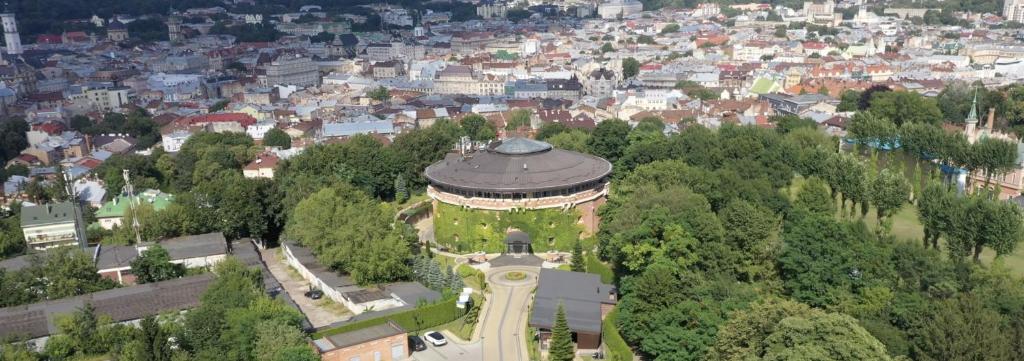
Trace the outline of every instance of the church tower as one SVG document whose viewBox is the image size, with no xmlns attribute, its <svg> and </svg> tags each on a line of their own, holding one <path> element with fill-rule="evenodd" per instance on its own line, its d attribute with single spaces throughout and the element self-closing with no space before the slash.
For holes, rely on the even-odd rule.
<svg viewBox="0 0 1024 361">
<path fill-rule="evenodd" d="M 4 32 L 5 43 L 7 48 L 7 54 L 15 56 L 20 55 L 24 52 L 21 44 L 14 13 L 5 12 L 5 13 L 0 14 L 0 19 Z"/>
<path fill-rule="evenodd" d="M 978 122 L 977 111 L 977 90 L 976 90 L 969 114 L 965 121 L 965 132 L 970 142 L 973 143 L 977 140 L 978 136 L 978 131 L 977 126 Z"/>
<path fill-rule="evenodd" d="M 182 22 L 177 12 L 172 12 L 167 21 L 168 30 L 169 36 L 169 41 L 172 43 L 179 43 L 182 39 L 181 30 L 181 26 Z"/>
</svg>

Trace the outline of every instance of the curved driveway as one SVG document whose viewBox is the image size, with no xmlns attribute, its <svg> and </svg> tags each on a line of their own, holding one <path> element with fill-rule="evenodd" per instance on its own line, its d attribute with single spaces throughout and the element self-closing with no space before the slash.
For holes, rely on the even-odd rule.
<svg viewBox="0 0 1024 361">
<path fill-rule="evenodd" d="M 508 361 L 527 361 L 529 357 L 524 335 L 529 317 L 529 309 L 533 291 L 537 285 L 538 267 L 509 266 L 492 269 L 487 272 L 488 287 L 491 291 L 481 322 L 481 336 L 483 343 L 483 352 L 485 360 Z M 517 271 L 527 273 L 527 279 L 520 281 L 509 281 L 503 277 L 509 271 Z"/>
</svg>

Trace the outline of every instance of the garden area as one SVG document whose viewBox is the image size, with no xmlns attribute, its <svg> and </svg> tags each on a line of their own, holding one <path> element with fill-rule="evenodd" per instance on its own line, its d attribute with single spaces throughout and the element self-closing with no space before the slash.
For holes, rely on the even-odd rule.
<svg viewBox="0 0 1024 361">
<path fill-rule="evenodd" d="M 579 215 L 576 210 L 564 211 L 559 209 L 523 210 L 502 212 L 481 210 L 464 209 L 460 207 L 441 203 L 434 210 L 435 241 L 457 252 L 482 251 L 490 253 L 499 253 L 505 250 L 504 240 L 509 229 L 513 227 L 530 235 L 534 252 L 545 252 L 550 250 L 569 251 L 584 230 L 577 222 Z M 588 248 L 594 246 L 585 242 L 584 246 Z"/>
</svg>

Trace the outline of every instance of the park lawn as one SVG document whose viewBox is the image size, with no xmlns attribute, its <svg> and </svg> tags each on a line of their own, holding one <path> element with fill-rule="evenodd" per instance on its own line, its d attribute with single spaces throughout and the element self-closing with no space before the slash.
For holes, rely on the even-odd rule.
<svg viewBox="0 0 1024 361">
<path fill-rule="evenodd" d="M 463 341 L 470 341 L 475 327 L 477 323 L 466 323 L 467 316 L 463 314 L 463 316 L 449 323 L 448 323 L 438 327 L 441 329 L 447 330 L 455 335 Z M 473 294 L 471 297 L 475 306 L 473 307 L 482 307 L 483 297 L 477 294 Z"/>
<path fill-rule="evenodd" d="M 916 206 L 907 203 L 899 212 L 892 216 L 892 226 L 891 233 L 897 240 L 921 244 L 924 235 L 923 226 L 918 217 Z M 1024 246 L 1019 245 L 1014 252 L 1002 257 L 1003 264 L 1014 274 L 1024 278 Z M 879 225 L 876 216 L 876 209 L 872 207 L 863 219 L 866 225 L 872 230 L 876 230 Z M 790 199 L 795 199 L 796 193 L 804 182 L 804 178 L 796 175 L 789 190 Z M 990 264 L 996 257 L 995 252 L 987 248 L 982 252 L 981 259 L 983 264 Z M 940 239 L 940 248 L 945 251 L 945 239 Z M 853 219 L 859 219 L 859 207 L 857 207 L 857 214 Z M 838 213 L 836 218 L 843 219 Z"/>
</svg>

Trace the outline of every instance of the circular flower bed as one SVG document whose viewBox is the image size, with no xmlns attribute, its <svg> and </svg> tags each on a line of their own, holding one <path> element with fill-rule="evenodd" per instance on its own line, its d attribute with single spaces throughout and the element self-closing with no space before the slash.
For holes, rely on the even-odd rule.
<svg viewBox="0 0 1024 361">
<path fill-rule="evenodd" d="M 511 281 L 519 281 L 523 280 L 528 276 L 524 273 L 522 272 L 518 272 L 512 271 L 514 272 L 509 272 L 504 275 L 505 279 Z"/>
</svg>

